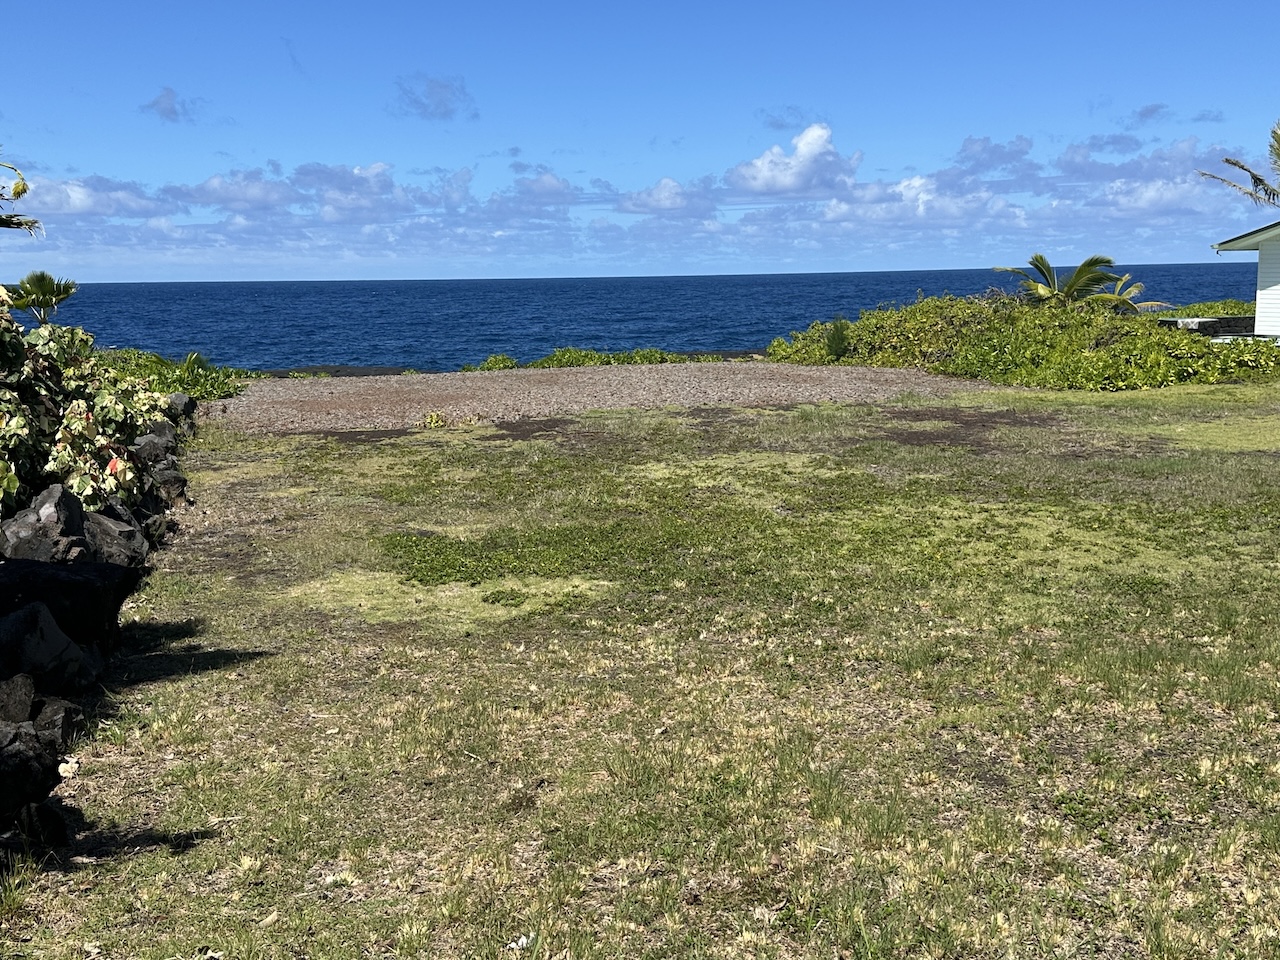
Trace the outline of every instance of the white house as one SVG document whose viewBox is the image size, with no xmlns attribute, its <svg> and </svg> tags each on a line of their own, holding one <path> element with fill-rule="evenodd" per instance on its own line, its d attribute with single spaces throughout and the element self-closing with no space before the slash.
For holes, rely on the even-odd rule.
<svg viewBox="0 0 1280 960">
<path fill-rule="evenodd" d="M 1215 251 L 1257 251 L 1259 255 L 1257 281 L 1255 324 L 1254 334 L 1269 336 L 1280 336 L 1280 221 L 1211 246 Z"/>
</svg>

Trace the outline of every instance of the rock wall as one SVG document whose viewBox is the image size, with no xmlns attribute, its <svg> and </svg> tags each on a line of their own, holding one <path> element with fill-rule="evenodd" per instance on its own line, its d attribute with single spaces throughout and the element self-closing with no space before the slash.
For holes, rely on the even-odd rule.
<svg viewBox="0 0 1280 960">
<path fill-rule="evenodd" d="M 114 498 L 99 512 L 87 512 L 77 497 L 58 483 L 40 492 L 27 507 L 0 524 L 0 841 L 20 835 L 30 841 L 52 845 L 64 839 L 60 818 L 45 802 L 60 780 L 59 767 L 84 712 L 64 697 L 73 697 L 92 688 L 119 642 L 119 615 L 122 604 L 143 580 L 149 556 L 174 526 L 169 508 L 186 498 L 186 482 L 177 462 L 181 438 L 190 432 L 195 403 L 180 393 L 170 398 L 170 420 L 159 421 L 131 447 L 144 471 L 143 495 L 132 507 Z"/>
</svg>

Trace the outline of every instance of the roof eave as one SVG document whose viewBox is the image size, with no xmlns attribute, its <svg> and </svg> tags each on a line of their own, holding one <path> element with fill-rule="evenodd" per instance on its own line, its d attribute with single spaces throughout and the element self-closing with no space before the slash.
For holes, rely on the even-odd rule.
<svg viewBox="0 0 1280 960">
<path fill-rule="evenodd" d="M 1275 239 L 1280 239 L 1280 221 L 1273 223 L 1238 236 L 1212 245 L 1211 248 L 1218 252 L 1229 251 L 1257 251 L 1264 242 Z"/>
</svg>

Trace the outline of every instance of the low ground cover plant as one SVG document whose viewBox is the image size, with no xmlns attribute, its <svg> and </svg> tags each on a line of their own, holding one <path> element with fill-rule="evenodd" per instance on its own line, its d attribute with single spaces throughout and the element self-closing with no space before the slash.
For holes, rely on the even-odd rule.
<svg viewBox="0 0 1280 960">
<path fill-rule="evenodd" d="M 546 368 L 633 364 L 651 364 L 720 361 L 721 356 L 713 354 L 694 355 L 670 352 L 654 348 L 639 348 L 628 351 L 606 352 L 574 347 L 562 347 L 555 350 L 550 354 L 524 365 L 530 368 Z M 462 370 L 497 370 L 514 369 L 521 366 L 516 359 L 504 354 L 494 354 L 478 365 L 465 365 Z"/>
<path fill-rule="evenodd" d="M 815 364 L 835 363 L 910 367 L 1008 385 L 1111 391 L 1167 386 L 1180 383 L 1214 383 L 1280 376 L 1280 348 L 1267 339 L 1241 339 L 1219 344 L 1193 332 L 1162 327 L 1153 314 L 1121 314 L 1105 306 L 1035 304 L 1010 296 L 954 297 L 928 297 L 906 307 L 864 312 L 856 324 L 840 318 L 773 341 L 766 354 L 773 361 Z"/>
<path fill-rule="evenodd" d="M 1274 539 L 1280 524 L 1280 386 L 1260 383 L 1107 393 L 978 392 L 949 400 L 760 411 L 619 412 L 539 424 L 449 427 L 375 441 L 205 433 L 185 461 L 200 506 L 126 615 L 129 652 L 108 680 L 108 698 L 62 792 L 86 817 L 76 847 L 16 872 L 0 895 L 0 935 L 35 957 L 89 944 L 103 956 L 288 958 L 457 956 L 624 957 L 1275 957 L 1280 940 L 1280 787 Z"/>
</svg>

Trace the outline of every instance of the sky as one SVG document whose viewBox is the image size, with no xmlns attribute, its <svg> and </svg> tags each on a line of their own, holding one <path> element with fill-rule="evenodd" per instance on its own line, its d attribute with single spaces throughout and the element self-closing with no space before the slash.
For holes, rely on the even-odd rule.
<svg viewBox="0 0 1280 960">
<path fill-rule="evenodd" d="M 1235 156 L 1266 172 L 1268 132 L 1280 116 L 1280 98 L 1264 64 L 1248 66 L 1254 27 L 1186 0 L 1109 4 L 1084 16 L 1001 2 L 973 5 L 741 0 L 731 5 L 688 2 L 407 3 L 103 3 L 46 0 L 17 9 L 7 31 L 10 69 L 0 104 L 0 160 L 21 168 L 32 188 L 16 211 L 43 221 L 43 236 L 2 231 L 0 269 L 12 282 L 34 268 L 86 282 L 112 281 L 555 277 L 914 270 L 1023 265 L 1035 251 L 1066 267 L 1100 252 L 1123 264 L 1213 260 L 1210 245 L 1280 218 L 1195 172 L 1231 173 L 1221 157 Z"/>
</svg>

